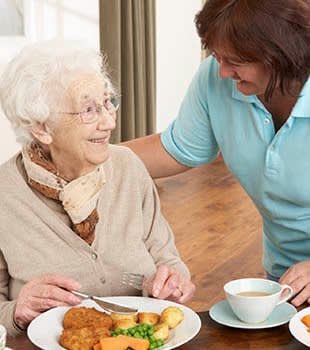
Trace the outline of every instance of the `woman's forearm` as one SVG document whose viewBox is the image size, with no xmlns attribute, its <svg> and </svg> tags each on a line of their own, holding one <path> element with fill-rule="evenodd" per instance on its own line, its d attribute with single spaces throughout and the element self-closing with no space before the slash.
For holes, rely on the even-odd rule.
<svg viewBox="0 0 310 350">
<path fill-rule="evenodd" d="M 148 136 L 147 136 L 136 139 L 122 143 L 122 145 L 129 147 L 132 151 L 136 153 L 138 156 L 144 163 L 150 174 L 153 178 L 158 178 L 170 176 L 183 172 L 189 169 L 188 167 L 183 165 L 178 162 L 166 151 L 162 145 L 160 138 L 160 134 L 153 134 Z"/>
</svg>

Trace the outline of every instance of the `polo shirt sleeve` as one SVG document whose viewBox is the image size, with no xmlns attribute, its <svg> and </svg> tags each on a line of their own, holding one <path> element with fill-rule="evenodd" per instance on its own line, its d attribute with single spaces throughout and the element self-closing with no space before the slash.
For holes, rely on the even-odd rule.
<svg viewBox="0 0 310 350">
<path fill-rule="evenodd" d="M 207 87 L 208 77 L 211 73 L 211 58 L 205 60 L 201 65 L 198 71 L 194 77 L 190 85 L 176 118 L 161 135 L 161 141 L 166 151 L 181 164 L 191 167 L 199 166 L 208 163 L 217 157 L 219 149 L 212 128 L 210 121 L 208 107 L 208 94 Z"/>
</svg>

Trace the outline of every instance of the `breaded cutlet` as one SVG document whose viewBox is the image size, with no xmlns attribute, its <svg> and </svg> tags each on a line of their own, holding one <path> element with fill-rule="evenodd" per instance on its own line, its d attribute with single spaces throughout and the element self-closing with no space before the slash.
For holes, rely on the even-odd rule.
<svg viewBox="0 0 310 350">
<path fill-rule="evenodd" d="M 59 341 L 60 345 L 69 350 L 92 350 L 94 345 L 99 342 L 101 338 L 108 337 L 111 335 L 110 330 L 104 327 L 99 328 L 92 326 L 90 327 L 85 327 L 77 329 L 71 328 L 64 329 L 60 337 Z"/>
<path fill-rule="evenodd" d="M 111 329 L 112 325 L 112 321 L 111 316 L 103 312 L 99 311 L 94 308 L 80 307 L 73 307 L 66 312 L 64 316 L 63 322 L 63 326 L 65 329 L 72 328 L 78 329 L 79 328 L 89 327 L 93 326 L 97 328 L 104 328 Z"/>
</svg>

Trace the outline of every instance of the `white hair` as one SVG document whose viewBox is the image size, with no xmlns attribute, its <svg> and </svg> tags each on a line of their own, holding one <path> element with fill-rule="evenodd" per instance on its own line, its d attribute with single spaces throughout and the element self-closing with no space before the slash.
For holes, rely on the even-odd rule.
<svg viewBox="0 0 310 350">
<path fill-rule="evenodd" d="M 0 100 L 4 113 L 10 122 L 15 132 L 17 141 L 24 145 L 34 140 L 31 131 L 32 127 L 38 123 L 44 124 L 50 116 L 52 101 L 60 100 L 69 81 L 73 74 L 91 72 L 99 75 L 103 78 L 107 85 L 107 90 L 113 92 L 114 90 L 107 74 L 105 63 L 101 54 L 95 50 L 84 46 L 81 42 L 70 40 L 50 40 L 36 43 L 25 47 L 8 65 L 4 71 L 0 79 Z"/>
</svg>

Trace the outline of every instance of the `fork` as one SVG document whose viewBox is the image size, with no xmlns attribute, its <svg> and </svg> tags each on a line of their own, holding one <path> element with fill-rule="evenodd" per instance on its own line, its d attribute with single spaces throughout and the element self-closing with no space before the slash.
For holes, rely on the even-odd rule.
<svg viewBox="0 0 310 350">
<path fill-rule="evenodd" d="M 127 307 L 122 305 L 109 302 L 102 300 L 101 297 L 93 296 L 86 295 L 86 294 L 75 291 L 71 291 L 71 293 L 83 299 L 88 299 L 92 300 L 96 303 L 102 308 L 106 311 L 111 312 L 126 314 L 134 314 L 138 312 L 138 309 L 132 308 Z"/>
<path fill-rule="evenodd" d="M 123 272 L 121 280 L 121 283 L 125 285 L 131 286 L 136 289 L 141 290 L 143 289 L 143 285 L 144 275 L 140 274 L 127 272 Z"/>
</svg>

